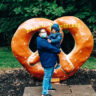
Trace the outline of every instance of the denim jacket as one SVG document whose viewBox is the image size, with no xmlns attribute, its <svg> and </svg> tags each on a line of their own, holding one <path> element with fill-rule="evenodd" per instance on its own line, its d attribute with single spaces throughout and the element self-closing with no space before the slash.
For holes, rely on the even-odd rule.
<svg viewBox="0 0 96 96">
<path fill-rule="evenodd" d="M 37 49 L 39 53 L 41 63 L 44 68 L 52 67 L 56 64 L 57 58 L 57 54 L 59 54 L 61 52 L 60 49 L 55 48 L 57 47 L 52 46 L 52 44 L 48 43 L 47 39 L 41 38 L 39 35 L 37 38 Z"/>
<path fill-rule="evenodd" d="M 50 32 L 52 33 L 48 36 L 49 37 L 47 38 L 51 40 L 51 44 L 57 48 L 60 48 L 60 44 L 62 37 L 61 33 L 58 33 L 60 32 L 53 34 L 55 33 Z"/>
</svg>

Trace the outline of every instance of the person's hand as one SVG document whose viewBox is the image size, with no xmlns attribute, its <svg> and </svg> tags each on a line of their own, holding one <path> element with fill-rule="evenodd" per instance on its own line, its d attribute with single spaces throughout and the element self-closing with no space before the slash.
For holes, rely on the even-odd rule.
<svg viewBox="0 0 96 96">
<path fill-rule="evenodd" d="M 60 47 L 60 53 L 57 54 L 57 56 L 59 56 L 62 50 Z"/>
<path fill-rule="evenodd" d="M 51 41 L 52 40 L 48 39 L 48 42 L 51 43 Z"/>
</svg>

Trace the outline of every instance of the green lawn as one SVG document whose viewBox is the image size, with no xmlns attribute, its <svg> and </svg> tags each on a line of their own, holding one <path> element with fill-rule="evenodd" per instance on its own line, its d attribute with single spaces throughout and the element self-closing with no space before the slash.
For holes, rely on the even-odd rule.
<svg viewBox="0 0 96 96">
<path fill-rule="evenodd" d="M 11 49 L 7 47 L 8 48 L 2 47 L 0 47 L 0 69 L 5 68 L 18 68 L 22 67 L 20 63 L 17 61 L 12 52 Z"/>
<path fill-rule="evenodd" d="M 7 47 L 0 47 L 0 69 L 5 68 L 21 68 L 22 66 L 16 59 L 13 55 L 12 51 L 11 50 L 9 46 L 9 48 Z M 96 58 L 94 57 L 90 57 L 85 63 L 82 67 L 82 68 L 95 69 L 96 69 Z"/>
<path fill-rule="evenodd" d="M 96 69 L 96 57 L 91 57 L 83 64 L 82 68 L 95 69 Z"/>
</svg>

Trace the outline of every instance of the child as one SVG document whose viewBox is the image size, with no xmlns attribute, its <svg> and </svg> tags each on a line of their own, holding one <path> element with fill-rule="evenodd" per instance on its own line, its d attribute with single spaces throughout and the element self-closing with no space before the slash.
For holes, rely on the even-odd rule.
<svg viewBox="0 0 96 96">
<path fill-rule="evenodd" d="M 58 31 L 60 31 L 59 26 L 57 23 L 55 24 L 53 24 L 51 28 L 51 32 L 52 31 L 50 35 L 48 37 L 48 42 L 50 43 L 57 48 L 61 49 L 60 48 L 60 44 L 62 37 L 61 33 Z M 57 54 L 57 65 L 55 69 L 59 68 L 60 67 L 59 60 L 59 56 Z"/>
</svg>

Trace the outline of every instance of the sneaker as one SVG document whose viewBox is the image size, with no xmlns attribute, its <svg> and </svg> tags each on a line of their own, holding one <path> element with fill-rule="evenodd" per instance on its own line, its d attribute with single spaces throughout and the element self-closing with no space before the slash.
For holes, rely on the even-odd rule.
<svg viewBox="0 0 96 96">
<path fill-rule="evenodd" d="M 50 94 L 44 94 L 46 95 L 42 94 L 41 96 L 53 96 Z"/>
<path fill-rule="evenodd" d="M 54 88 L 50 89 L 47 90 L 49 91 L 56 91 L 56 89 Z"/>
</svg>

